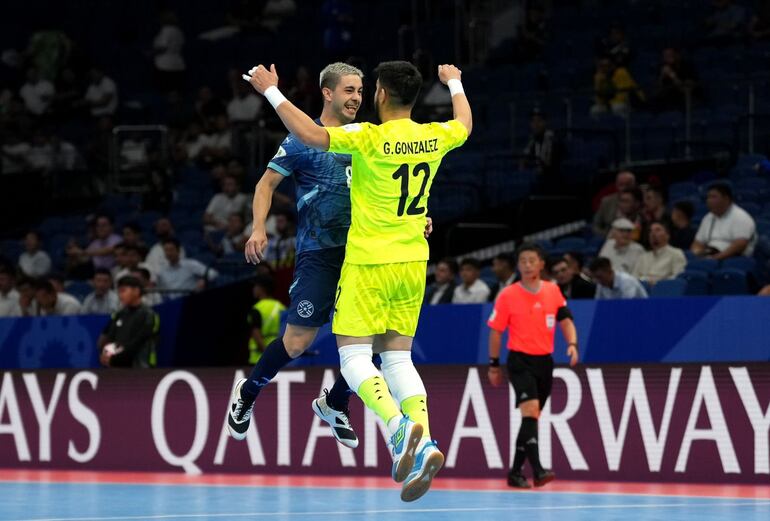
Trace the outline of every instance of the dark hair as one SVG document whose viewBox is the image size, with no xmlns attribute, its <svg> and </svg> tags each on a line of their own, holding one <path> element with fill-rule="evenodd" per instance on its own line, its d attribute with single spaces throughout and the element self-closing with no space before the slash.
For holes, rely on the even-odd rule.
<svg viewBox="0 0 770 521">
<path fill-rule="evenodd" d="M 567 260 L 564 256 L 560 256 L 558 257 L 549 257 L 547 264 L 549 270 L 553 268 L 557 265 L 563 263 L 565 264 L 569 264 Z"/>
<path fill-rule="evenodd" d="M 379 81 L 380 87 L 387 91 L 394 103 L 402 106 L 411 107 L 413 106 L 419 94 L 422 83 L 422 77 L 418 69 L 411 63 L 404 61 L 389 61 L 380 63 L 374 71 Z"/>
<path fill-rule="evenodd" d="M 181 244 L 179 240 L 175 238 L 171 237 L 172 238 L 167 238 L 162 241 L 162 243 L 164 246 L 168 244 L 170 244 L 174 245 L 177 249 L 181 249 Z"/>
<path fill-rule="evenodd" d="M 34 285 L 36 291 L 43 291 L 47 293 L 55 293 L 56 291 L 52 283 L 48 279 L 44 279 L 36 282 Z"/>
<path fill-rule="evenodd" d="M 458 263 L 454 258 L 450 257 L 446 257 L 437 262 L 440 264 L 446 264 L 454 276 L 458 273 L 459 269 Z"/>
<path fill-rule="evenodd" d="M 127 252 L 135 252 L 139 255 L 141 256 L 141 251 L 139 247 L 135 245 L 131 244 L 127 244 L 123 243 L 123 249 Z"/>
<path fill-rule="evenodd" d="M 0 264 L 0 274 L 6 274 L 10 276 L 10 277 L 14 277 L 15 274 L 13 270 L 8 266 Z"/>
<path fill-rule="evenodd" d="M 643 201 L 643 197 L 642 192 L 638 187 L 633 187 L 635 188 L 628 188 L 620 191 L 620 194 L 631 194 L 634 199 L 638 202 L 642 202 Z"/>
<path fill-rule="evenodd" d="M 268 276 L 258 276 L 255 278 L 253 286 L 256 287 L 258 286 L 263 288 L 268 294 L 272 294 L 274 290 L 275 284 L 273 278 Z"/>
<path fill-rule="evenodd" d="M 129 246 L 124 242 L 119 242 L 113 246 L 113 250 L 122 249 L 120 250 L 124 250 Z"/>
<path fill-rule="evenodd" d="M 593 272 L 605 270 L 611 270 L 612 266 L 611 262 L 608 258 L 604 257 L 598 257 L 591 262 L 589 266 L 589 271 Z"/>
<path fill-rule="evenodd" d="M 568 255 L 574 259 L 578 266 L 581 271 L 584 265 L 585 256 L 581 252 L 575 251 L 569 251 L 565 253 L 565 261 L 567 261 L 566 256 Z"/>
<path fill-rule="evenodd" d="M 648 230 L 654 225 L 659 225 L 663 227 L 669 235 L 671 234 L 671 230 L 669 225 L 667 222 L 660 220 L 654 220 L 649 223 Z"/>
<path fill-rule="evenodd" d="M 673 209 L 676 209 L 682 212 L 689 219 L 687 220 L 692 220 L 695 212 L 695 208 L 692 202 L 684 200 L 686 201 L 678 201 L 673 204 Z"/>
<path fill-rule="evenodd" d="M 505 263 L 513 270 L 515 270 L 516 261 L 514 257 L 511 253 L 505 252 L 501 252 L 494 257 L 494 259 Z"/>
<path fill-rule="evenodd" d="M 40 233 L 36 230 L 30 230 L 24 235 L 34 235 L 39 242 L 42 242 L 42 237 Z"/>
<path fill-rule="evenodd" d="M 131 275 L 127 275 L 122 277 L 118 280 L 117 287 L 132 287 L 140 289 L 140 291 L 143 290 L 143 284 L 138 278 Z"/>
<path fill-rule="evenodd" d="M 545 260 L 546 256 L 544 249 L 538 245 L 534 243 L 524 243 L 517 248 L 516 257 L 517 263 L 520 256 L 524 252 L 528 251 L 535 252 L 541 260 Z"/>
<path fill-rule="evenodd" d="M 722 182 L 716 182 L 709 185 L 707 191 L 711 191 L 714 190 L 718 192 L 723 196 L 727 197 L 733 201 L 733 192 L 731 187 L 729 184 Z"/>
<path fill-rule="evenodd" d="M 106 275 L 112 278 L 112 274 L 110 270 L 106 268 L 100 267 L 101 268 L 96 268 L 94 271 L 94 278 L 98 275 Z"/>
<path fill-rule="evenodd" d="M 130 222 L 123 225 L 123 229 L 127 228 L 138 234 L 142 233 L 142 228 L 138 223 L 134 222 Z"/>
<path fill-rule="evenodd" d="M 143 278 L 147 280 L 151 280 L 151 274 L 149 270 L 146 268 L 138 267 L 131 270 L 131 273 L 137 273 L 141 274 Z"/>
<path fill-rule="evenodd" d="M 471 257 L 467 257 L 469 258 L 464 258 L 460 263 L 460 267 L 470 266 L 478 270 L 482 269 L 481 268 L 481 263 L 478 259 Z"/>
<path fill-rule="evenodd" d="M 664 192 L 660 187 L 651 185 L 647 187 L 646 191 L 651 192 L 653 192 L 659 195 L 661 199 L 665 204 L 666 200 L 666 196 Z"/>
<path fill-rule="evenodd" d="M 97 214 L 94 218 L 94 225 L 100 219 L 105 219 L 112 225 L 114 221 L 113 222 L 113 218 L 109 215 L 105 213 L 100 213 L 102 214 Z"/>
<path fill-rule="evenodd" d="M 65 278 L 65 277 L 62 273 L 58 272 L 52 272 L 47 276 L 47 280 L 50 281 L 57 281 L 63 284 L 64 284 Z"/>
</svg>

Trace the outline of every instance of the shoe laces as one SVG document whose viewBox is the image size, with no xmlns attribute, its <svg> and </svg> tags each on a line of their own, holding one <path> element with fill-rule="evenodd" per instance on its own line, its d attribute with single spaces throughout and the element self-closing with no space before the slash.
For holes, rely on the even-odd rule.
<svg viewBox="0 0 770 521">
<path fill-rule="evenodd" d="M 329 392 L 327 388 L 324 388 L 323 390 L 325 402 L 326 402 L 326 406 L 335 411 L 338 415 L 342 416 L 345 422 L 350 423 L 350 414 L 349 407 L 346 406 L 344 409 L 340 410 L 334 408 L 330 405 L 328 400 L 329 396 Z"/>
<path fill-rule="evenodd" d="M 249 420 L 252 413 L 253 402 L 247 406 L 243 399 L 239 398 L 237 402 L 236 409 L 234 413 L 235 416 L 238 421 L 244 421 Z"/>
</svg>

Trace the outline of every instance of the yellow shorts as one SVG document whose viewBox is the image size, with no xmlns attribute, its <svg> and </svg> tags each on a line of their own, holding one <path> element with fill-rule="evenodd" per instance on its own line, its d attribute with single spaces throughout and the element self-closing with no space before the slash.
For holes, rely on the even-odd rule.
<svg viewBox="0 0 770 521">
<path fill-rule="evenodd" d="M 407 336 L 415 335 L 425 290 L 427 261 L 403 262 L 405 263 L 361 265 L 344 262 L 337 290 L 332 328 L 334 334 L 356 337 L 365 337 L 383 333 L 387 330 L 392 330 Z"/>
</svg>

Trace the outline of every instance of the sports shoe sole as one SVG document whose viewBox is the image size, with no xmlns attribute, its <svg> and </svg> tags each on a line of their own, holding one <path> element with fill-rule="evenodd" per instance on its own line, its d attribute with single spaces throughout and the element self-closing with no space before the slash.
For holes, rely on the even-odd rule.
<svg viewBox="0 0 770 521">
<path fill-rule="evenodd" d="M 413 469 L 416 457 L 416 450 L 422 437 L 423 431 L 423 427 L 420 423 L 415 423 L 412 429 L 404 452 L 398 464 L 395 474 L 394 479 L 397 483 L 401 483 L 406 479 Z"/>
<path fill-rule="evenodd" d="M 227 425 L 229 434 L 233 438 L 240 441 L 245 439 L 247 436 L 248 428 L 242 433 L 237 431 L 231 426 L 230 422 L 232 417 L 231 415 L 233 402 L 240 397 L 240 391 L 242 386 L 246 381 L 246 379 L 241 379 L 236 385 L 233 390 L 231 394 L 231 398 L 228 407 L 228 420 Z"/>
<path fill-rule="evenodd" d="M 336 440 L 343 445 L 349 448 L 353 449 L 357 448 L 359 444 L 358 440 L 349 440 L 341 439 L 337 437 L 336 432 L 334 428 L 325 418 L 323 414 L 317 404 L 318 399 L 313 400 L 311 405 L 312 409 L 316 416 L 329 425 Z"/>
<path fill-rule="evenodd" d="M 554 473 L 550 473 L 550 474 L 539 480 L 534 478 L 533 483 L 535 487 L 542 487 L 547 484 L 555 480 L 555 475 Z"/>
<path fill-rule="evenodd" d="M 434 477 L 443 466 L 445 460 L 444 455 L 440 452 L 433 452 L 427 459 L 423 472 L 420 476 L 416 478 L 403 487 L 401 494 L 401 500 L 405 502 L 412 502 L 422 497 L 430 488 Z"/>
</svg>

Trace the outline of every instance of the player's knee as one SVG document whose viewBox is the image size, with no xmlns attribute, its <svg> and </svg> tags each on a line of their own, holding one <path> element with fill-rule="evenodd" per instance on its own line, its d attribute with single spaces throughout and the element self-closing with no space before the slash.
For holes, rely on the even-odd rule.
<svg viewBox="0 0 770 521">
<path fill-rule="evenodd" d="M 296 331 L 288 327 L 283 337 L 283 341 L 287 354 L 292 358 L 296 358 L 302 355 L 312 343 L 315 338 L 317 331 L 316 329 L 310 329 L 302 331 Z"/>
</svg>

